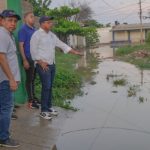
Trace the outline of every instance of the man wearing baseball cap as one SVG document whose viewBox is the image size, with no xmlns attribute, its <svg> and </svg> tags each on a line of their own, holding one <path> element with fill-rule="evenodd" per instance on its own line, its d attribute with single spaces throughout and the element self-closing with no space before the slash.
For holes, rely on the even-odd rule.
<svg viewBox="0 0 150 150">
<path fill-rule="evenodd" d="M 54 18 L 50 16 L 41 16 L 39 20 L 40 25 L 40 29 L 35 32 L 32 37 L 31 40 L 30 44 L 31 48 L 31 55 L 33 59 L 36 63 L 36 68 L 39 75 L 42 83 L 41 102 L 41 111 L 40 116 L 45 119 L 52 119 L 51 115 L 56 115 L 59 113 L 53 108 L 52 107 L 52 86 L 55 74 L 55 48 L 56 46 L 60 48 L 65 52 L 63 53 L 70 53 L 78 55 L 83 55 L 78 51 L 74 50 L 70 47 L 58 39 L 58 38 L 55 34 L 50 31 L 52 28 L 54 24 L 53 25 L 53 20 Z"/>
<path fill-rule="evenodd" d="M 16 141 L 10 138 L 9 130 L 10 126 L 11 117 L 13 108 L 13 92 L 17 90 L 18 86 L 18 84 L 20 81 L 20 75 L 18 62 L 16 52 L 16 47 L 15 40 L 12 34 L 15 29 L 16 29 L 17 23 L 21 18 L 20 17 L 15 11 L 11 10 L 4 10 L 1 15 L 2 15 L 3 19 L 2 20 L 2 27 L 0 27 L 0 75 L 0 146 L 9 147 L 17 147 L 20 145 Z"/>
</svg>

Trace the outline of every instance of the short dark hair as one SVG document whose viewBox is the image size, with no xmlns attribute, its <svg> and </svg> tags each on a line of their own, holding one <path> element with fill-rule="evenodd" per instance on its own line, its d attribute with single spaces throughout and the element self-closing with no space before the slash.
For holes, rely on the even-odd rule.
<svg viewBox="0 0 150 150">
<path fill-rule="evenodd" d="M 25 18 L 30 14 L 35 14 L 31 11 L 28 12 L 27 11 L 24 15 L 24 19 Z"/>
</svg>

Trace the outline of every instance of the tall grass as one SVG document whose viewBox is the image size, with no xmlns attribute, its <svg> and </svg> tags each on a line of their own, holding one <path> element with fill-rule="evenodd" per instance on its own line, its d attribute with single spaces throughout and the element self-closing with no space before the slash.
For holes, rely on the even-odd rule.
<svg viewBox="0 0 150 150">
<path fill-rule="evenodd" d="M 144 50 L 142 49 L 147 50 L 149 50 L 150 52 L 150 44 L 141 44 L 139 45 L 130 45 L 121 47 L 116 50 L 116 55 L 119 56 L 123 56 L 134 52 L 140 50 Z"/>
</svg>

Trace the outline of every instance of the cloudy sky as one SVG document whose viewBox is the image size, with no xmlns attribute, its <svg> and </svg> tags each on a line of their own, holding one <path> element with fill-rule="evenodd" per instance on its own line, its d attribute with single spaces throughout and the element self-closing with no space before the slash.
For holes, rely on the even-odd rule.
<svg viewBox="0 0 150 150">
<path fill-rule="evenodd" d="M 97 20 L 99 22 L 105 24 L 111 22 L 109 23 L 114 23 L 115 20 L 119 21 L 121 23 L 125 22 L 132 23 L 139 23 L 139 14 L 138 16 L 139 8 L 139 0 L 73 0 L 73 1 L 77 2 L 78 1 L 87 3 L 91 8 L 93 11 L 93 18 Z M 142 0 L 142 6 L 143 16 L 148 16 L 148 12 L 150 11 L 150 0 Z M 52 0 L 51 6 L 50 6 L 51 8 L 63 6 L 61 5 L 68 5 L 68 4 L 71 0 Z M 150 22 L 150 19 L 145 19 L 147 20 L 143 20 L 143 22 Z"/>
</svg>

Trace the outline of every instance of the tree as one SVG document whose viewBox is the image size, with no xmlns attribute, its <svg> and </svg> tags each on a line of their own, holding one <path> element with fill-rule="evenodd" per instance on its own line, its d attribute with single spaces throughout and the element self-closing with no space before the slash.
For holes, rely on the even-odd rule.
<svg viewBox="0 0 150 150">
<path fill-rule="evenodd" d="M 87 20 L 91 20 L 93 12 L 90 6 L 85 2 L 81 3 L 78 1 L 76 1 L 76 2 L 72 0 L 70 4 L 71 7 L 75 8 L 79 8 L 80 12 L 74 16 L 74 20 L 80 22 Z"/>
<path fill-rule="evenodd" d="M 51 3 L 51 0 L 30 0 L 28 1 L 32 4 L 33 8 L 33 9 L 35 16 L 39 16 L 44 15 L 47 10 L 49 10 L 49 8 L 48 8 Z"/>
<path fill-rule="evenodd" d="M 46 12 L 47 15 L 54 16 L 58 23 L 57 24 L 53 30 L 64 42 L 67 42 L 68 36 L 71 35 L 76 35 L 85 36 L 88 44 L 88 46 L 93 45 L 93 44 L 98 42 L 98 35 L 95 27 L 83 27 L 80 22 L 71 21 L 71 18 L 80 12 L 79 8 L 71 8 L 67 6 L 61 6 L 63 7 L 53 9 Z"/>
<path fill-rule="evenodd" d="M 95 20 L 91 19 L 93 20 L 88 20 L 84 21 L 84 26 L 91 27 L 101 28 L 105 26 L 104 25 L 99 23 Z"/>
</svg>

